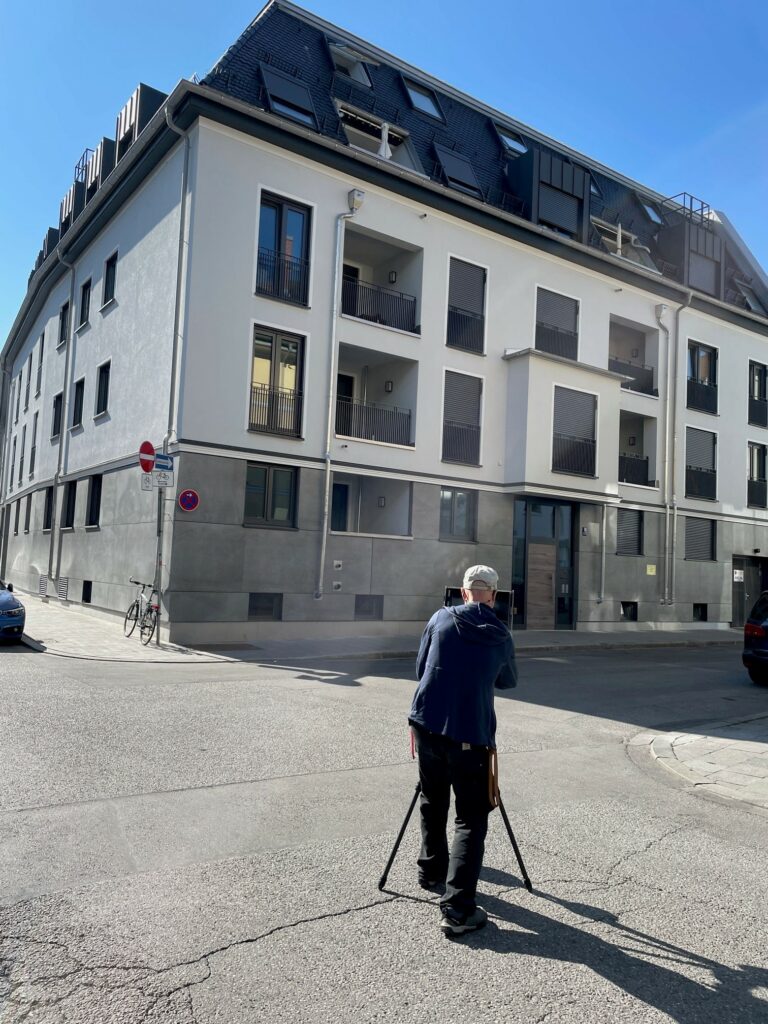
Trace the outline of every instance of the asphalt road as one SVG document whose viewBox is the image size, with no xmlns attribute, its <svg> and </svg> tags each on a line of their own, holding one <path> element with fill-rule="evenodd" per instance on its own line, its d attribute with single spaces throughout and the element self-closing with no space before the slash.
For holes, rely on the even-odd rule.
<svg viewBox="0 0 768 1024">
<path fill-rule="evenodd" d="M 522 658 L 520 689 L 497 699 L 502 792 L 536 892 L 520 887 L 516 862 L 498 815 L 492 816 L 480 900 L 492 917 L 487 929 L 458 943 L 439 934 L 437 908 L 415 884 L 416 824 L 411 824 L 383 894 L 376 885 L 413 790 L 416 770 L 409 756 L 404 720 L 413 689 L 410 663 L 354 662 L 296 666 L 133 666 L 64 660 L 10 648 L 0 652 L 0 1022 L 127 1022 L 188 1024 L 274 1022 L 659 1022 L 747 1024 L 768 1019 L 768 959 L 765 948 L 768 877 L 768 817 L 740 805 L 714 802 L 673 779 L 626 742 L 644 729 L 701 731 L 708 722 L 768 711 L 768 691 L 749 684 L 735 651 L 706 649 L 572 653 Z"/>
</svg>

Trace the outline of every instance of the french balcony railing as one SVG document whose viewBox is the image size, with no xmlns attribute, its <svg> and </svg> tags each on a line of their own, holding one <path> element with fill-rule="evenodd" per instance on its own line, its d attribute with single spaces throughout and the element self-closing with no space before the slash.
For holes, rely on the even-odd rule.
<svg viewBox="0 0 768 1024">
<path fill-rule="evenodd" d="M 546 352 L 573 360 L 577 360 L 578 338 L 576 333 L 542 323 L 537 323 L 535 346 L 537 350 Z"/>
<path fill-rule="evenodd" d="M 687 407 L 689 408 L 711 413 L 717 413 L 718 402 L 717 393 L 717 385 L 699 381 L 689 378 L 687 382 Z"/>
<path fill-rule="evenodd" d="M 34 474 L 35 465 L 36 459 L 36 445 L 32 445 L 30 451 L 29 477 L 32 478 Z"/>
<path fill-rule="evenodd" d="M 621 383 L 622 388 L 650 395 L 658 396 L 658 391 L 654 386 L 654 368 L 616 357 L 609 356 L 609 370 L 632 378 L 632 380 Z"/>
<path fill-rule="evenodd" d="M 701 467 L 686 466 L 686 497 L 700 498 L 711 500 L 716 500 L 716 491 L 717 475 L 715 470 L 700 468 Z"/>
<path fill-rule="evenodd" d="M 411 411 L 373 403 L 359 403 L 338 397 L 336 408 L 336 433 L 340 435 L 384 443 L 411 446 Z"/>
<path fill-rule="evenodd" d="M 256 385 L 251 387 L 251 397 L 249 415 L 249 430 L 295 437 L 300 437 L 303 395 L 299 392 L 261 385 Z"/>
<path fill-rule="evenodd" d="M 342 313 L 351 316 L 411 333 L 419 333 L 416 321 L 416 298 L 405 293 L 345 276 L 342 280 Z"/>
<path fill-rule="evenodd" d="M 765 479 L 748 479 L 748 505 L 752 507 L 764 508 L 768 507 L 768 494 L 767 483 Z"/>
<path fill-rule="evenodd" d="M 474 465 L 479 465 L 480 459 L 480 426 L 446 420 L 443 424 L 443 446 L 442 461 Z"/>
<path fill-rule="evenodd" d="M 308 301 L 309 261 L 265 248 L 259 248 L 257 270 L 256 290 L 259 294 L 298 304 L 306 305 Z"/>
<path fill-rule="evenodd" d="M 41 390 L 42 372 L 42 362 L 40 362 L 37 367 L 36 388 L 35 392 L 36 396 L 40 394 Z"/>
<path fill-rule="evenodd" d="M 648 457 L 624 453 L 620 453 L 619 458 L 619 482 L 639 485 L 648 486 L 649 482 L 649 475 L 648 471 L 649 461 Z"/>
<path fill-rule="evenodd" d="M 595 476 L 596 462 L 596 439 L 583 438 L 557 433 L 553 434 L 553 449 L 552 470 L 576 475 Z"/>
<path fill-rule="evenodd" d="M 477 353 L 483 353 L 485 315 L 473 313 L 457 307 L 449 305 L 448 310 L 447 335 L 447 346 Z"/>
<path fill-rule="evenodd" d="M 768 426 L 768 401 L 765 399 L 749 397 L 749 423 L 765 427 Z"/>
</svg>

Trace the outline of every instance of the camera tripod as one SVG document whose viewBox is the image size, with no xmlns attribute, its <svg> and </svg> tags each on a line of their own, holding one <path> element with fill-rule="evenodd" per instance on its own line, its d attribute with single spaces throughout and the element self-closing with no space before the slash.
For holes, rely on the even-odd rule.
<svg viewBox="0 0 768 1024">
<path fill-rule="evenodd" d="M 411 802 L 387 863 L 378 885 L 379 890 L 384 890 L 388 875 L 395 858 L 409 821 L 421 791 L 421 783 L 417 782 Z M 533 891 L 531 882 L 526 870 L 500 794 L 496 788 L 495 795 L 495 800 L 500 811 L 519 866 L 524 886 L 529 892 Z"/>
</svg>

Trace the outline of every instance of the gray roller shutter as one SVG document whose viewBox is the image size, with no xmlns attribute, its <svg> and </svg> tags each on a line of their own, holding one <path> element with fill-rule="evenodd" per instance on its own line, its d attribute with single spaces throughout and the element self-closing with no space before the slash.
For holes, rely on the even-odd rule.
<svg viewBox="0 0 768 1024">
<path fill-rule="evenodd" d="M 714 433 L 694 428 L 688 427 L 686 431 L 686 465 L 694 468 L 714 471 L 716 467 L 715 450 L 715 442 L 716 438 Z"/>
<path fill-rule="evenodd" d="M 545 325 L 576 334 L 578 321 L 578 300 L 539 287 L 537 297 L 537 322 Z"/>
<path fill-rule="evenodd" d="M 446 177 L 448 183 L 482 196 L 482 192 L 471 162 L 463 155 L 435 144 L 434 148 L 439 162 Z"/>
<path fill-rule="evenodd" d="M 479 426 L 482 390 L 482 380 L 479 378 L 446 370 L 445 385 L 444 420 L 451 422 Z"/>
<path fill-rule="evenodd" d="M 450 264 L 449 287 L 449 305 L 479 315 L 484 315 L 484 306 L 486 273 L 485 269 L 451 257 Z"/>
<path fill-rule="evenodd" d="M 691 560 L 715 560 L 715 520 L 686 517 L 685 524 L 685 558 Z"/>
<path fill-rule="evenodd" d="M 555 391 L 554 416 L 554 433 L 570 437 L 591 440 L 595 440 L 595 421 L 596 397 L 590 394 L 556 386 Z"/>
<path fill-rule="evenodd" d="M 572 234 L 577 234 L 579 230 L 580 210 L 579 200 L 575 197 L 541 183 L 539 194 L 539 220 L 559 228 Z"/>
<path fill-rule="evenodd" d="M 617 554 L 628 555 L 642 555 L 642 536 L 643 514 L 640 510 L 624 509 L 619 508 L 617 519 Z"/>
<path fill-rule="evenodd" d="M 299 81 L 267 67 L 262 67 L 262 72 L 265 84 L 270 96 L 289 104 L 314 118 L 314 109 L 308 88 Z"/>
<path fill-rule="evenodd" d="M 690 286 L 713 295 L 717 293 L 717 274 L 719 266 L 715 261 L 697 253 L 690 252 L 689 281 Z"/>
</svg>

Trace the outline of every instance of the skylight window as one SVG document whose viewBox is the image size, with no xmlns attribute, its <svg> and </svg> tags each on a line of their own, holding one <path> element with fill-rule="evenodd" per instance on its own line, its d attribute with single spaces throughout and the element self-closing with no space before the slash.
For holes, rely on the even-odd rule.
<svg viewBox="0 0 768 1024">
<path fill-rule="evenodd" d="M 417 84 L 407 79 L 403 79 L 404 83 L 410 99 L 413 105 L 417 110 L 444 121 L 444 119 L 438 103 L 436 95 L 429 89 L 423 86 Z"/>
<path fill-rule="evenodd" d="M 506 151 L 515 154 L 522 154 L 527 152 L 528 148 L 523 141 L 521 136 L 497 125 L 495 125 L 496 130 L 503 145 Z"/>
<path fill-rule="evenodd" d="M 434 148 L 440 165 L 446 178 L 447 183 L 451 186 L 483 200 L 483 194 L 471 163 L 467 158 L 456 152 L 435 144 Z"/>
<path fill-rule="evenodd" d="M 663 225 L 664 221 L 655 205 L 654 205 L 647 201 L 641 199 L 640 202 L 646 214 L 653 223 L 659 225 Z"/>
<path fill-rule="evenodd" d="M 358 84 L 368 88 L 373 88 L 369 72 L 366 66 L 367 59 L 353 48 L 342 43 L 329 43 L 330 52 L 336 71 Z"/>
<path fill-rule="evenodd" d="M 660 273 L 651 256 L 650 249 L 639 241 L 637 237 L 619 224 L 613 225 L 592 217 L 592 222 L 599 234 L 604 248 L 611 254 L 634 263 L 655 272 Z"/>
<path fill-rule="evenodd" d="M 317 123 L 311 96 L 307 87 L 296 79 L 278 72 L 271 68 L 262 67 L 262 73 L 269 100 L 270 108 L 273 113 L 281 114 L 310 127 L 316 129 Z"/>
</svg>

